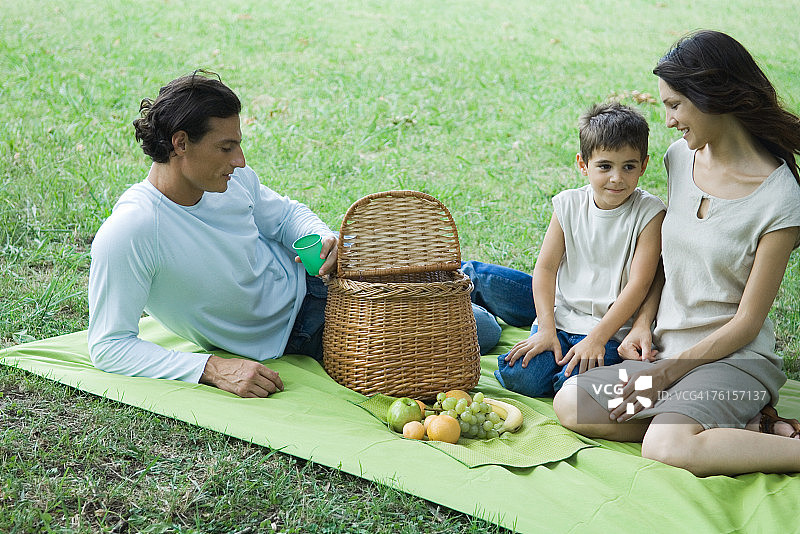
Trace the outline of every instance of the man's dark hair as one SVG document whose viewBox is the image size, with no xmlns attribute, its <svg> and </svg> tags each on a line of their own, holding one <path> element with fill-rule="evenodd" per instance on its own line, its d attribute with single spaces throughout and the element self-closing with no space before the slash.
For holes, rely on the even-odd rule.
<svg viewBox="0 0 800 534">
<path fill-rule="evenodd" d="M 156 163 L 167 163 L 173 150 L 172 137 L 175 132 L 186 131 L 189 141 L 198 142 L 210 129 L 208 122 L 210 117 L 225 118 L 240 114 L 241 102 L 231 89 L 222 83 L 218 75 L 210 71 L 197 70 L 193 74 L 177 78 L 160 89 L 158 97 L 154 100 L 145 97 L 140 104 L 140 118 L 133 121 L 137 143 L 141 142 L 143 152 L 152 158 Z"/>
</svg>

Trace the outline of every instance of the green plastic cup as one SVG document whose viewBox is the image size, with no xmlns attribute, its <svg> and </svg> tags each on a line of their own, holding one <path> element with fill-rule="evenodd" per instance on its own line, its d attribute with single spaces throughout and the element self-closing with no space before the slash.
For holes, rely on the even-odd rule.
<svg viewBox="0 0 800 534">
<path fill-rule="evenodd" d="M 324 263 L 326 259 L 320 258 L 322 247 L 322 237 L 318 234 L 309 234 L 298 239 L 293 243 L 292 247 L 300 258 L 308 274 L 312 276 L 317 276 L 321 267 Z"/>
</svg>

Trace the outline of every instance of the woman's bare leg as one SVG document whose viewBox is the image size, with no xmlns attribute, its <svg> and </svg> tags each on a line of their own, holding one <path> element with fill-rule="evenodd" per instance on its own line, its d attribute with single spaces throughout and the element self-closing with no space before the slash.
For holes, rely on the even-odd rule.
<svg viewBox="0 0 800 534">
<path fill-rule="evenodd" d="M 554 398 L 553 407 L 562 425 L 586 437 L 597 438 L 619 441 L 641 442 L 651 420 L 637 420 L 619 423 L 610 419 L 608 410 L 602 406 L 588 393 L 583 389 L 574 384 L 566 383 Z"/>
<path fill-rule="evenodd" d="M 734 475 L 753 472 L 778 473 L 789 473 L 800 472 L 800 440 L 777 435 L 760 433 L 745 429 L 725 428 L 714 428 L 706 430 L 692 418 L 681 414 L 665 413 L 654 417 L 644 437 L 641 456 L 686 469 L 698 476 L 721 475 Z"/>
</svg>

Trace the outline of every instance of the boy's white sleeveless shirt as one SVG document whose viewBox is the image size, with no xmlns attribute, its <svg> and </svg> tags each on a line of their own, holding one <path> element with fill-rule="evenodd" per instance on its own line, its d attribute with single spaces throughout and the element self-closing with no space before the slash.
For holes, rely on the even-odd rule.
<svg viewBox="0 0 800 534">
<path fill-rule="evenodd" d="M 564 232 L 566 252 L 558 269 L 555 304 L 555 321 L 557 329 L 576 334 L 588 334 L 599 322 L 617 298 L 629 279 L 631 263 L 639 235 L 649 222 L 659 213 L 665 210 L 663 200 L 637 187 L 623 204 L 613 210 L 602 210 L 595 205 L 591 185 L 577 189 L 566 190 L 553 197 L 554 212 Z M 630 319 L 613 338 L 621 341 L 632 326 Z"/>
</svg>

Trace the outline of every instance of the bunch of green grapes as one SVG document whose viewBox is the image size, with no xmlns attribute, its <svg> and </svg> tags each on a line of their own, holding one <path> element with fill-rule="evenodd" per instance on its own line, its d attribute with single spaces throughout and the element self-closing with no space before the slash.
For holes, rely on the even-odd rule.
<svg viewBox="0 0 800 534">
<path fill-rule="evenodd" d="M 476 439 L 489 439 L 498 437 L 503 424 L 502 419 L 495 413 L 490 405 L 484 402 L 484 394 L 480 392 L 476 393 L 470 402 L 464 398 L 446 397 L 445 393 L 439 392 L 436 398 L 436 402 L 433 407 L 434 412 L 449 415 L 459 421 L 462 437 Z"/>
</svg>

